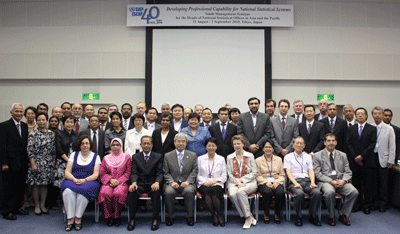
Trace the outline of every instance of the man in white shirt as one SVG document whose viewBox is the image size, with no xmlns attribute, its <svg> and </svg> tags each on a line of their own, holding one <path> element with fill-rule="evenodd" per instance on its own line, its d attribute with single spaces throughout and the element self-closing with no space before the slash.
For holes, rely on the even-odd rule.
<svg viewBox="0 0 400 234">
<path fill-rule="evenodd" d="M 104 144 L 105 140 L 105 132 L 99 128 L 100 124 L 98 115 L 92 115 L 89 119 L 89 128 L 79 133 L 80 136 L 84 135 L 88 135 L 91 140 L 93 144 L 92 152 L 97 153 L 103 160 L 105 148 Z"/>
<path fill-rule="evenodd" d="M 343 109 L 344 113 L 345 119 L 347 122 L 347 126 L 349 127 L 355 124 L 356 123 L 355 120 L 355 113 L 352 105 L 348 104 L 346 105 L 345 105 Z"/>
<path fill-rule="evenodd" d="M 306 154 L 303 150 L 305 146 L 305 140 L 301 137 L 297 137 L 294 141 L 293 145 L 294 149 L 294 152 L 287 154 L 284 158 L 284 169 L 286 169 L 287 176 L 289 180 L 288 190 L 293 194 L 294 198 L 294 203 L 297 215 L 297 218 L 295 224 L 297 226 L 303 226 L 301 208 L 304 201 L 305 193 L 309 194 L 311 196 L 309 214 L 309 221 L 316 226 L 321 226 L 321 223 L 317 216 L 317 212 L 319 208 L 321 201 L 321 194 L 315 182 L 315 176 L 314 172 L 312 159 L 310 155 Z"/>
<path fill-rule="evenodd" d="M 274 110 L 275 112 L 276 106 L 276 101 L 272 99 L 268 99 L 267 101 L 266 99 L 265 106 L 265 113 L 267 113 L 268 114 L 270 118 L 275 117 Z"/>
<path fill-rule="evenodd" d="M 157 109 L 154 107 L 150 107 L 146 112 L 147 122 L 143 124 L 145 125 L 143 127 L 150 131 L 151 133 L 152 134 L 154 130 L 158 129 L 162 127 L 161 124 L 155 122 L 157 118 L 158 114 Z"/>
<path fill-rule="evenodd" d="M 121 110 L 123 118 L 122 123 L 123 127 L 125 130 L 129 130 L 135 127 L 134 126 L 134 125 L 131 118 L 132 114 L 132 105 L 128 103 L 125 103 L 121 106 Z"/>
<path fill-rule="evenodd" d="M 176 104 L 172 106 L 171 111 L 172 109 L 173 120 L 171 124 L 171 128 L 178 132 L 180 132 L 183 128 L 188 126 L 188 121 L 183 118 L 183 112 L 184 108 L 183 107 L 181 104 Z"/>
</svg>

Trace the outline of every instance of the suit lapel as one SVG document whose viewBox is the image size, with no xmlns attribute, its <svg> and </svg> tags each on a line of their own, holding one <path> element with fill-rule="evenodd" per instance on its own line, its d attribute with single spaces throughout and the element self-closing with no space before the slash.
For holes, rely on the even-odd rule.
<svg viewBox="0 0 400 234">
<path fill-rule="evenodd" d="M 284 129 L 280 120 L 279 114 L 275 119 L 275 120 L 277 124 L 283 133 Z"/>
<path fill-rule="evenodd" d="M 332 167 L 330 162 L 330 158 L 325 149 L 324 151 L 323 149 L 322 156 L 324 160 L 323 161 L 327 163 L 328 167 L 330 170 L 330 171 L 332 170 L 331 166 Z"/>
<path fill-rule="evenodd" d="M 139 160 L 143 167 L 144 169 L 145 167 L 147 171 L 147 164 L 144 159 L 144 154 L 142 151 L 139 155 Z"/>
<path fill-rule="evenodd" d="M 21 135 L 20 135 L 18 131 L 18 129 L 14 122 L 12 118 L 11 117 L 10 122 L 11 130 L 15 136 L 17 136 L 18 139 L 22 139 L 21 134 L 22 136 L 23 132 L 22 129 L 22 125 L 20 121 Z"/>
</svg>

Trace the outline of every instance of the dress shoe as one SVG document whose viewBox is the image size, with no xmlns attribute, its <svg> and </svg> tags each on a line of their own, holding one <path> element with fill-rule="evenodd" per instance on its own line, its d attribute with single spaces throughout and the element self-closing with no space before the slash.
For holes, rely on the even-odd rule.
<svg viewBox="0 0 400 234">
<path fill-rule="evenodd" d="M 127 230 L 130 231 L 134 230 L 135 228 L 136 223 L 134 219 L 130 220 L 130 221 L 127 227 Z"/>
<path fill-rule="evenodd" d="M 188 217 L 187 220 L 187 224 L 190 226 L 194 226 L 194 219 L 190 217 Z"/>
<path fill-rule="evenodd" d="M 219 215 L 221 216 L 218 216 L 219 225 L 222 227 L 225 227 L 225 221 L 223 217 L 224 216 Z"/>
<path fill-rule="evenodd" d="M 252 218 L 252 223 L 250 223 L 254 226 L 258 225 L 257 224 L 257 220 L 253 217 Z"/>
<path fill-rule="evenodd" d="M 246 220 L 243 226 L 243 229 L 249 229 L 251 227 L 252 223 L 252 218 L 249 222 L 246 217 Z"/>
<path fill-rule="evenodd" d="M 212 217 L 212 224 L 217 227 L 218 225 L 218 217 L 214 215 Z"/>
<path fill-rule="evenodd" d="M 112 226 L 114 225 L 114 220 L 112 218 L 108 218 L 107 221 L 107 226 L 111 227 Z"/>
<path fill-rule="evenodd" d="M 298 226 L 302 226 L 303 224 L 302 219 L 301 218 L 297 218 L 295 222 L 295 225 Z"/>
<path fill-rule="evenodd" d="M 3 218 L 7 220 L 16 220 L 17 218 L 14 214 L 10 213 L 6 214 L 3 214 Z"/>
<path fill-rule="evenodd" d="M 264 222 L 265 224 L 269 224 L 270 223 L 270 219 L 269 215 L 264 214 Z"/>
<path fill-rule="evenodd" d="M 150 229 L 154 231 L 159 229 L 159 224 L 158 219 L 153 219 L 151 227 L 152 228 Z"/>
<path fill-rule="evenodd" d="M 353 213 L 357 212 L 361 209 L 358 207 L 353 207 L 352 212 Z"/>
<path fill-rule="evenodd" d="M 386 212 L 386 208 L 384 207 L 380 207 L 379 210 L 379 212 L 383 213 Z"/>
<path fill-rule="evenodd" d="M 331 226 L 335 226 L 336 225 L 336 221 L 334 216 L 333 218 L 329 218 L 328 224 Z"/>
<path fill-rule="evenodd" d="M 348 226 L 352 225 L 351 224 L 350 222 L 344 214 L 343 214 L 339 216 L 339 221 L 345 225 Z"/>
<path fill-rule="evenodd" d="M 274 217 L 274 221 L 276 224 L 280 224 L 281 222 L 280 216 L 277 214 L 275 214 Z"/>
<path fill-rule="evenodd" d="M 371 212 L 369 208 L 366 208 L 362 211 L 364 211 L 364 214 L 369 215 Z"/>
<path fill-rule="evenodd" d="M 119 227 L 121 224 L 121 219 L 119 218 L 114 220 L 114 225 L 115 227 Z"/>
<path fill-rule="evenodd" d="M 309 220 L 309 222 L 316 226 L 321 226 L 321 223 L 318 219 L 310 217 Z"/>
<path fill-rule="evenodd" d="M 166 218 L 166 225 L 168 226 L 172 226 L 174 223 L 174 219 L 172 218 Z"/>
<path fill-rule="evenodd" d="M 14 210 L 13 213 L 15 214 L 24 215 L 28 215 L 29 213 L 30 212 L 25 210 L 21 208 L 20 209 Z"/>
</svg>

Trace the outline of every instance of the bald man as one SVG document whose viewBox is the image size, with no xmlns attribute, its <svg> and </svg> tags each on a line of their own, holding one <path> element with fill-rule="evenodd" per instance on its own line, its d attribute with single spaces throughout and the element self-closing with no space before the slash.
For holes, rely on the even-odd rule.
<svg viewBox="0 0 400 234">
<path fill-rule="evenodd" d="M 318 107 L 320 111 L 320 113 L 315 115 L 315 121 L 318 121 L 323 119 L 327 117 L 328 115 L 328 111 L 327 106 L 328 108 L 328 104 L 327 100 L 323 99 L 319 101 L 318 106 Z"/>
</svg>

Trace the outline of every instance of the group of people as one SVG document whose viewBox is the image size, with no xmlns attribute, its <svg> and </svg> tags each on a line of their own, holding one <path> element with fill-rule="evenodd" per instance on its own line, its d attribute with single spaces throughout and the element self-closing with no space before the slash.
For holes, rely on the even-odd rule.
<svg viewBox="0 0 400 234">
<path fill-rule="evenodd" d="M 48 116 L 49 107 L 44 103 L 24 109 L 22 104 L 16 103 L 11 106 L 11 119 L 0 124 L 0 158 L 2 173 L 1 185 L 3 193 L 2 209 L 3 219 L 16 220 L 16 214 L 28 214 L 21 206 L 23 200 L 25 208 L 30 206 L 29 195 L 31 193 L 35 215 L 48 214 L 50 207 L 57 209 L 57 197 L 61 194 L 68 220 L 65 230 L 80 230 L 82 226 L 81 218 L 88 203 L 93 200 L 102 205 L 104 217 L 108 226 L 120 226 L 122 207 L 129 205 L 130 218 L 127 229 L 132 231 L 136 225 L 135 218 L 138 207 L 143 206 L 140 197 L 150 197 L 152 202 L 152 230 L 159 229 L 159 215 L 163 196 L 167 214 L 166 223 L 170 227 L 174 222 L 174 206 L 177 195 L 183 198 L 187 214 L 187 225 L 194 225 L 195 196 L 197 191 L 210 213 L 213 226 L 225 226 L 223 215 L 223 195 L 227 194 L 241 217 L 245 218 L 243 228 L 247 229 L 257 223 L 251 212 L 248 197 L 258 193 L 264 210 L 264 223 L 269 223 L 271 218 L 269 210 L 273 197 L 275 201 L 275 212 L 271 219 L 277 224 L 281 223 L 281 212 L 287 191 L 289 199 L 293 199 L 296 212 L 295 224 L 302 227 L 303 221 L 301 207 L 306 196 L 310 197 L 309 221 L 316 226 L 322 226 L 317 214 L 322 199 L 329 211 L 328 225 L 336 226 L 335 209 L 335 197 L 337 192 L 344 198 L 338 221 L 349 226 L 350 213 L 362 210 L 367 214 L 376 209 L 384 213 L 388 206 L 388 171 L 393 165 L 398 152 L 399 128 L 390 124 L 393 111 L 376 107 L 371 112 L 374 119 L 374 125 L 367 124 L 368 112 L 363 108 L 354 109 L 350 104 L 344 107 L 345 119 L 338 118 L 338 106 L 323 99 L 318 104 L 320 114 L 316 114 L 314 105 L 305 105 L 300 99 L 293 102 L 295 115 L 287 116 L 291 103 L 284 98 L 278 102 L 279 115 L 275 115 L 276 102 L 270 98 L 265 104 L 265 113 L 259 112 L 260 100 L 254 97 L 248 100 L 249 111 L 244 113 L 228 104 L 218 110 L 217 120 L 213 119 L 212 110 L 197 104 L 193 110 L 176 103 L 171 108 L 168 102 L 162 105 L 160 115 L 155 107 L 147 108 L 145 102 L 139 102 L 136 107 L 137 113 L 133 115 L 133 106 L 128 103 L 122 104 L 120 113 L 116 105 L 99 108 L 96 116 L 92 105 L 71 104 L 66 102 L 52 110 L 52 117 Z M 27 122 L 21 122 L 24 115 Z"/>
</svg>

